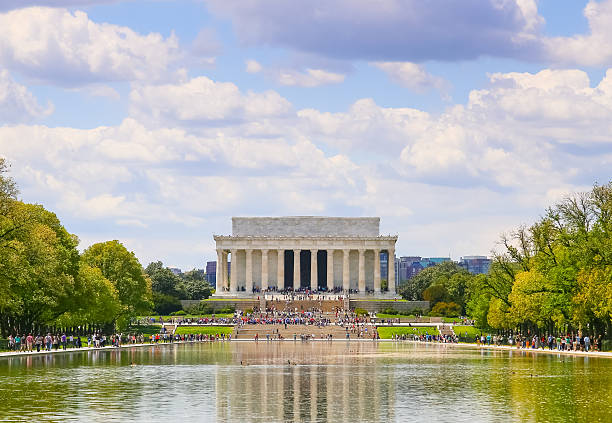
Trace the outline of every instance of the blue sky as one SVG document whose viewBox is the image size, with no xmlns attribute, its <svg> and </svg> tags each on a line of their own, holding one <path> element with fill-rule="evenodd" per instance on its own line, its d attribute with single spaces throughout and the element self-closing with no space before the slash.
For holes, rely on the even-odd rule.
<svg viewBox="0 0 612 423">
<path fill-rule="evenodd" d="M 229 234 L 233 215 L 314 215 L 381 216 L 381 232 L 399 234 L 397 254 L 431 256 L 489 254 L 502 233 L 536 220 L 547 207 L 569 194 L 609 181 L 612 158 L 612 72 L 612 0 L 452 0 L 448 1 L 388 0 L 377 2 L 362 0 L 194 0 L 172 1 L 68 0 L 4 0 L 0 6 L 0 153 L 9 160 L 25 201 L 38 202 L 57 213 L 69 230 L 81 238 L 81 249 L 101 240 L 119 239 L 146 264 L 154 259 L 184 269 L 200 267 L 215 257 L 212 234 Z"/>
</svg>

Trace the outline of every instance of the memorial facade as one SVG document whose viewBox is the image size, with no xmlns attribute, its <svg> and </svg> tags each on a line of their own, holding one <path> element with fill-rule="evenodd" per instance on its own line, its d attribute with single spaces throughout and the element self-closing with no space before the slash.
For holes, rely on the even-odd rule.
<svg viewBox="0 0 612 423">
<path fill-rule="evenodd" d="M 232 217 L 232 236 L 215 235 L 217 259 L 216 277 L 222 289 L 216 295 L 251 295 L 255 292 L 269 291 L 304 290 L 361 294 L 370 294 L 378 296 L 395 295 L 395 285 L 394 266 L 390 266 L 388 289 L 383 291 L 380 274 L 380 254 L 386 254 L 394 264 L 396 236 L 380 236 L 379 231 L 380 217 L 357 218 L 337 217 Z M 227 261 L 231 262 L 229 276 Z"/>
</svg>

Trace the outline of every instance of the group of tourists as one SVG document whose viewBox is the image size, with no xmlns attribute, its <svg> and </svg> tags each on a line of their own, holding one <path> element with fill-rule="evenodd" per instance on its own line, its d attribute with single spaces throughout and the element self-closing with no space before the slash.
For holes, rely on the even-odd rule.
<svg viewBox="0 0 612 423">
<path fill-rule="evenodd" d="M 460 341 L 456 335 L 446 334 L 420 334 L 416 333 L 414 334 L 404 333 L 402 334 L 394 334 L 391 338 L 395 341 L 415 341 L 426 342 L 449 343 L 457 343 Z"/>
<path fill-rule="evenodd" d="M 477 344 L 486 345 L 516 345 L 517 348 L 528 349 L 544 349 L 562 351 L 581 351 L 585 352 L 602 350 L 602 336 L 591 337 L 587 334 L 583 335 L 573 334 L 559 335 L 555 336 L 551 334 L 547 335 L 517 335 L 514 337 L 510 335 L 506 337 L 502 335 L 484 335 L 476 336 L 475 340 Z"/>
<path fill-rule="evenodd" d="M 193 342 L 216 341 L 220 341 L 231 340 L 231 334 L 218 333 L 214 334 L 174 334 L 164 333 L 162 334 L 151 334 L 149 337 L 149 343 L 152 344 L 166 343 L 183 342 Z M 144 338 L 142 342 L 144 344 Z"/>
<path fill-rule="evenodd" d="M 71 334 L 67 336 L 65 333 L 61 334 L 53 334 L 49 333 L 43 336 L 39 334 L 35 336 L 31 334 L 25 335 L 9 335 L 8 340 L 8 347 L 10 351 L 18 352 L 47 351 L 58 350 L 61 348 L 65 351 L 67 347 L 76 348 L 81 347 L 81 341 L 80 337 Z"/>
</svg>

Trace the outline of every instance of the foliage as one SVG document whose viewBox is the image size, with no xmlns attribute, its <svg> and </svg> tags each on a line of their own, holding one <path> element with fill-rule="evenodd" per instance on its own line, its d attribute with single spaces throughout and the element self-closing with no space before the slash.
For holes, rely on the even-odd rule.
<svg viewBox="0 0 612 423">
<path fill-rule="evenodd" d="M 523 226 L 501 237 L 502 250 L 495 255 L 489 274 L 472 280 L 468 284 L 466 308 L 469 316 L 475 319 L 480 328 L 510 329 L 519 328 L 523 331 L 552 332 L 576 332 L 581 329 L 592 334 L 604 334 L 610 338 L 612 334 L 612 183 L 603 186 L 595 185 L 590 192 L 573 194 L 547 210 L 543 217 L 530 226 Z"/>
<path fill-rule="evenodd" d="M 354 313 L 359 316 L 367 316 L 369 315 L 368 311 L 362 308 L 355 308 Z"/>
<path fill-rule="evenodd" d="M 181 278 L 173 273 L 169 268 L 163 266 L 162 261 L 150 263 L 146 268 L 145 272 L 151 280 L 151 285 L 152 291 L 161 294 L 178 298 L 186 296 Z"/>
<path fill-rule="evenodd" d="M 161 333 L 162 325 L 133 325 L 128 327 L 127 333 L 133 334 L 154 335 Z"/>
<path fill-rule="evenodd" d="M 186 308 L 185 310 L 188 314 L 193 315 L 221 314 L 235 314 L 235 308 L 231 306 L 222 307 L 215 307 L 218 305 L 213 301 L 209 301 L 203 300 L 197 304 Z"/>
<path fill-rule="evenodd" d="M 182 309 L 182 305 L 179 299 L 173 296 L 157 292 L 152 292 L 153 306 L 153 310 L 156 314 L 163 315 L 169 314 L 173 313 Z"/>
<path fill-rule="evenodd" d="M 451 302 L 438 302 L 432 309 L 430 315 L 433 316 L 457 317 L 461 314 L 461 307 L 457 303 Z"/>
<path fill-rule="evenodd" d="M 468 288 L 472 280 L 475 276 L 471 274 L 454 262 L 448 261 L 427 268 L 414 277 L 404 282 L 399 288 L 399 292 L 402 297 L 407 300 L 423 300 L 430 301 L 430 307 L 434 307 L 437 302 L 454 302 L 460 305 L 462 312 L 465 307 L 468 294 Z"/>
<path fill-rule="evenodd" d="M 182 277 L 185 290 L 187 294 L 187 299 L 194 300 L 208 299 L 213 293 L 213 289 L 205 278 L 203 272 L 194 269 L 184 273 Z"/>
<path fill-rule="evenodd" d="M 10 333 L 39 333 L 50 327 L 107 326 L 123 316 L 148 307 L 148 287 L 138 260 L 115 241 L 90 247 L 81 257 L 77 249 L 78 238 L 66 231 L 55 214 L 38 205 L 28 204 L 17 200 L 18 190 L 14 181 L 6 175 L 8 168 L 6 161 L 0 158 L 0 328 L 3 335 Z"/>
<path fill-rule="evenodd" d="M 405 315 L 409 315 L 414 314 L 414 311 L 409 311 L 407 310 L 403 311 L 397 310 L 391 307 L 387 307 L 380 311 L 380 314 L 392 315 L 396 316 Z"/>
<path fill-rule="evenodd" d="M 151 280 L 147 277 L 133 252 L 129 252 L 119 241 L 115 240 L 92 245 L 83 252 L 82 257 L 85 263 L 100 270 L 103 276 L 111 282 L 117 290 L 120 308 L 117 318 L 124 322 L 128 322 L 130 317 L 134 317 L 149 310 L 151 306 Z"/>
</svg>

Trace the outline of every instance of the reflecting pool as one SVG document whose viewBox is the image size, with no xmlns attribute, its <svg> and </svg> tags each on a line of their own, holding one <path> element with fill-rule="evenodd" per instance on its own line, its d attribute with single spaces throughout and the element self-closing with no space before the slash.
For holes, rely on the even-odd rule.
<svg viewBox="0 0 612 423">
<path fill-rule="evenodd" d="M 316 422 L 398 421 L 612 421 L 612 359 L 562 356 L 519 351 L 494 351 L 446 345 L 380 342 L 297 342 L 244 342 L 168 345 L 46 355 L 0 358 L 0 420 L 59 421 L 134 421 L 277 422 L 293 421 Z"/>
</svg>

